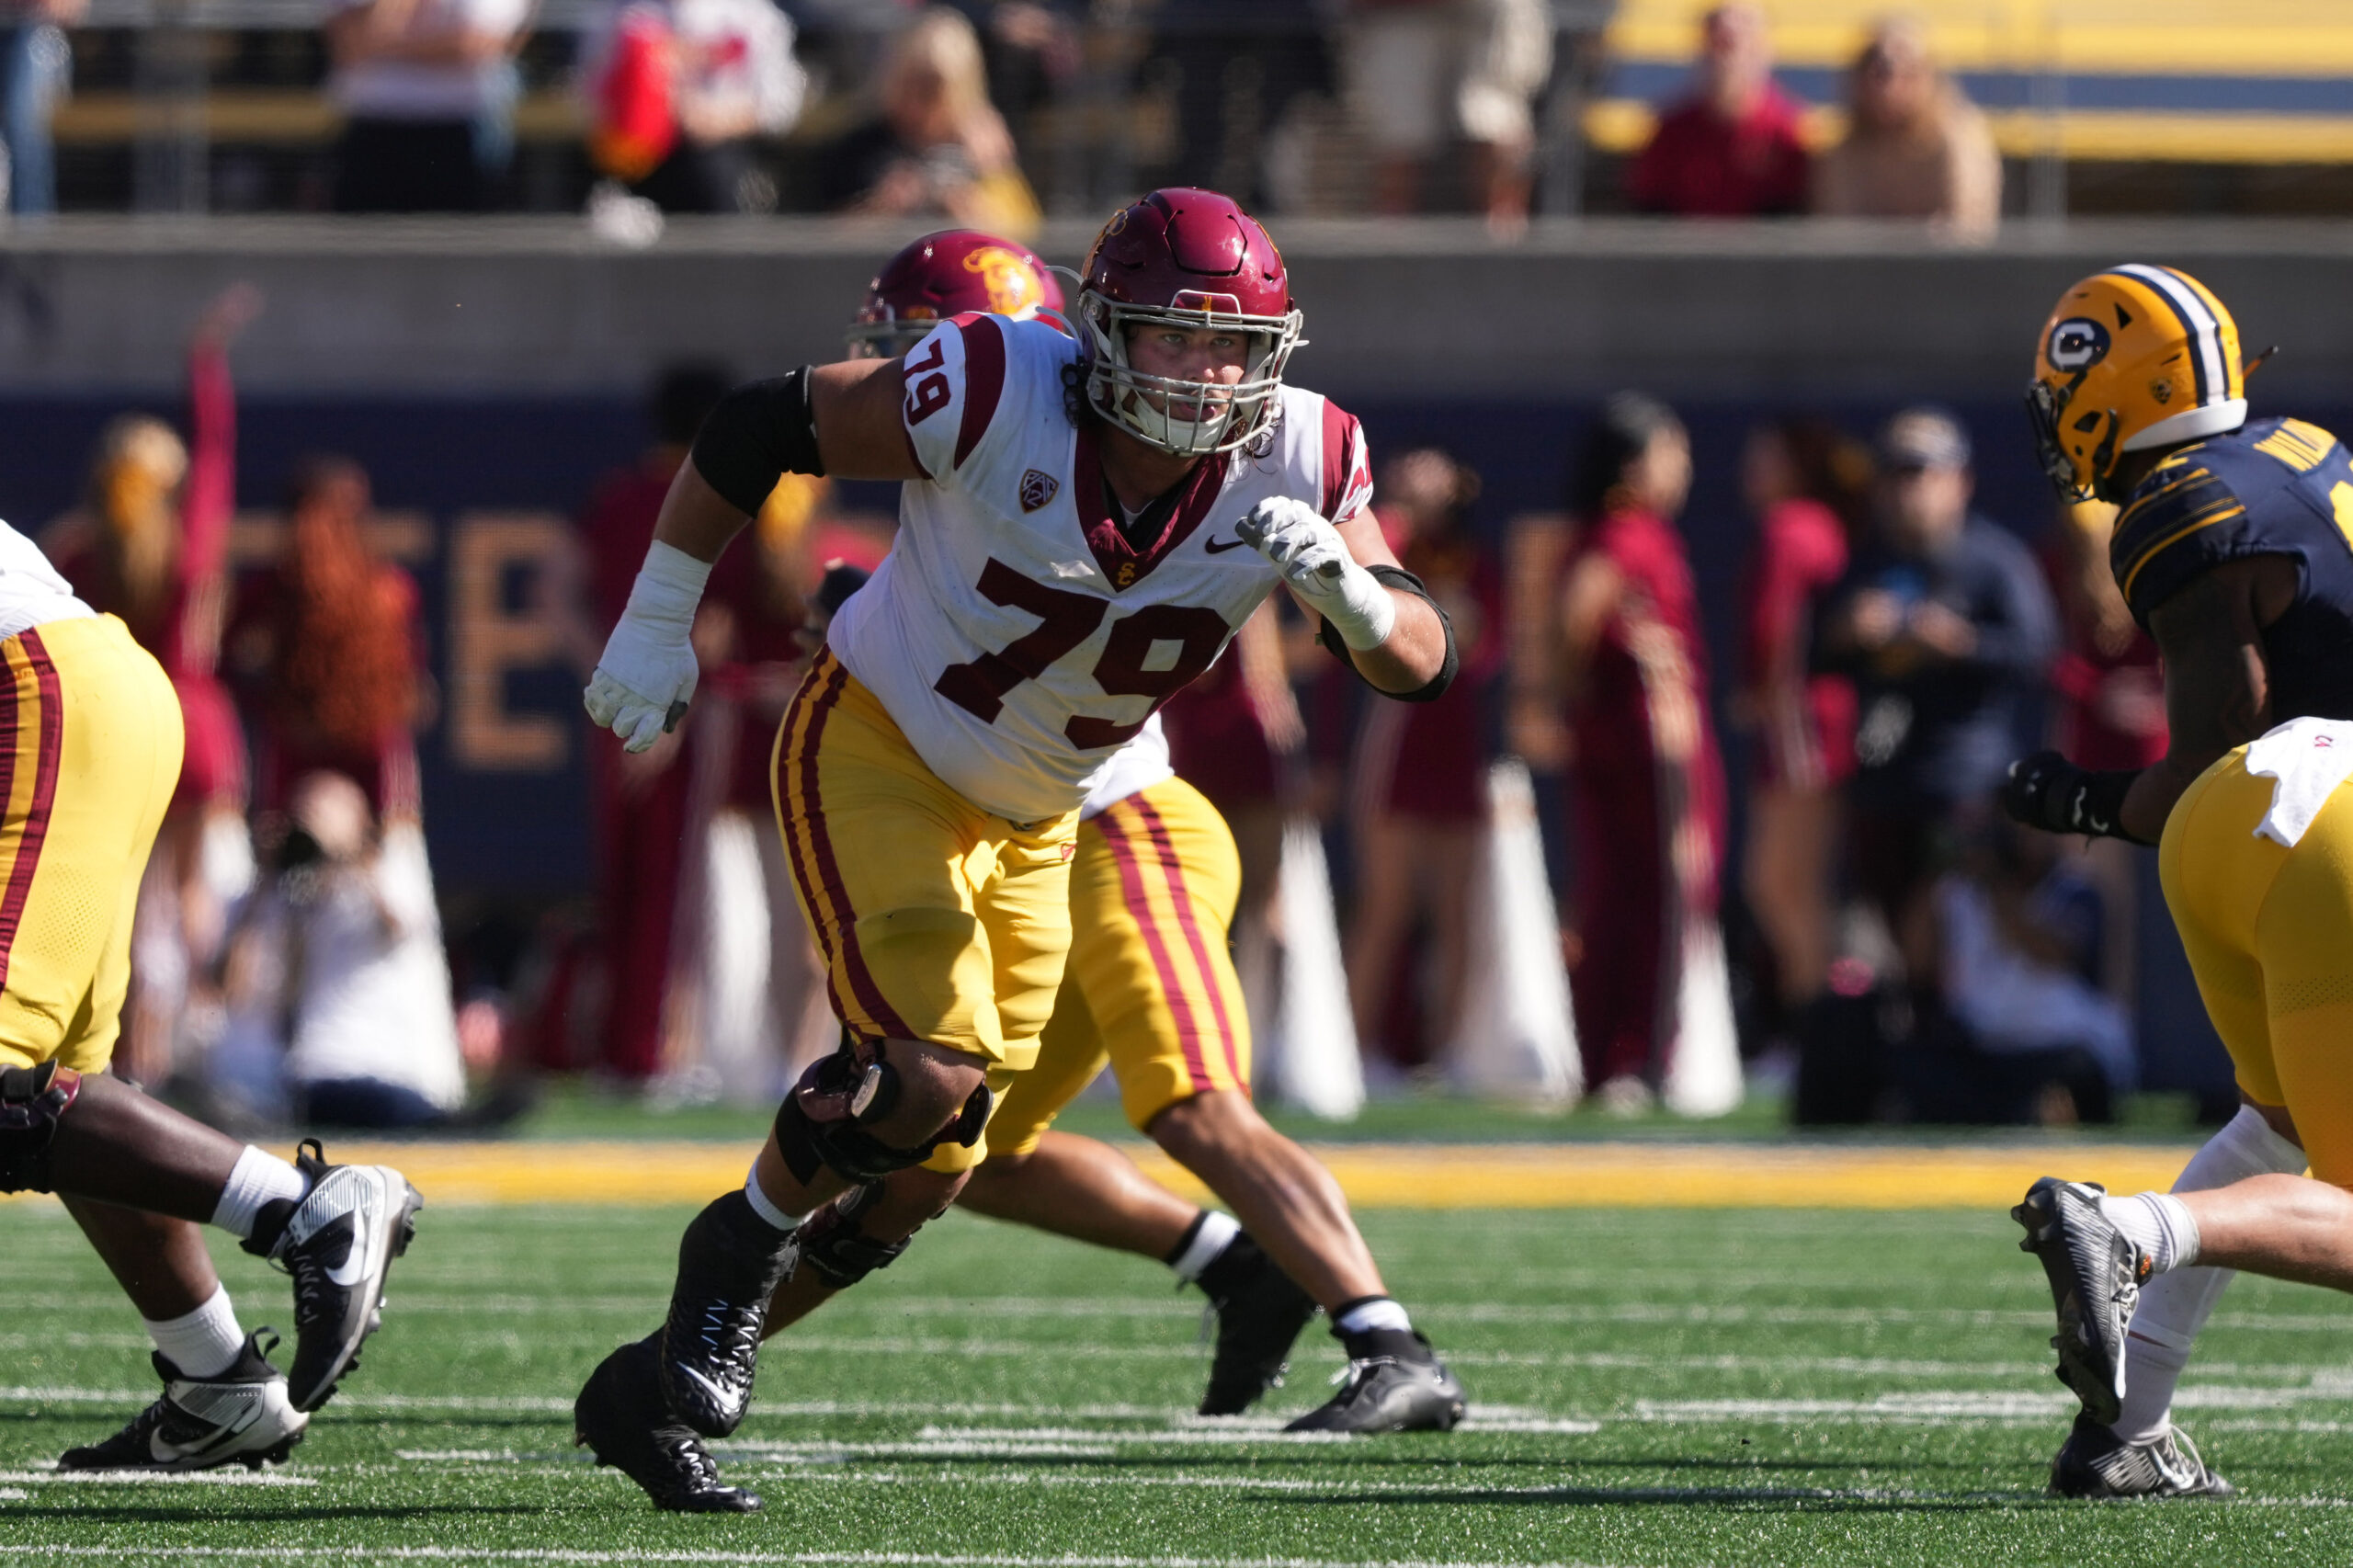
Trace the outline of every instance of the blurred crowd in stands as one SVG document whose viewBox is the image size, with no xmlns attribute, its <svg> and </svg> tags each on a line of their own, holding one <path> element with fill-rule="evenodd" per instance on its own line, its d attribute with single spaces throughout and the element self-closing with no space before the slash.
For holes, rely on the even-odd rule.
<svg viewBox="0 0 2353 1568">
<path fill-rule="evenodd" d="M 1688 92 L 1657 109 L 1647 144 L 1622 160 L 1590 157 L 1580 114 L 1606 74 L 1608 0 L 599 0 L 580 6 L 520 0 L 324 0 L 320 35 L 181 52 L 178 76 L 163 68 L 166 44 L 131 29 L 89 27 L 88 0 L 0 0 L 0 128 L 15 213 L 55 210 L 62 188 L 51 119 L 74 89 L 136 97 L 243 93 L 243 133 L 224 120 L 207 147 L 202 112 L 116 116 L 140 136 L 196 138 L 172 180 L 173 155 L 93 130 L 75 142 L 66 206 L 415 212 L 609 210 L 618 199 L 669 213 L 831 212 L 926 216 L 1024 236 L 1046 211 L 1093 214 L 1120 192 L 1165 183 L 1210 185 L 1275 213 L 1478 213 L 1506 233 L 1535 212 L 1609 210 L 1718 218 L 1814 213 L 1927 221 L 1958 240 L 1984 236 L 2001 212 L 2002 165 L 1984 118 L 1938 68 L 1922 24 L 1892 18 L 1861 38 L 1826 133 L 1777 82 L 1766 13 L 1751 0 L 1728 0 L 1700 23 Z"/>
<path fill-rule="evenodd" d="M 2156 657 L 2109 583 L 2101 509 L 1991 520 L 1973 506 L 1970 437 L 1940 409 L 1909 408 L 1868 433 L 1809 416 L 1769 420 L 1750 432 L 1738 477 L 1750 520 L 1733 645 L 1711 649 L 1678 519 L 1694 477 L 1689 437 L 1672 408 L 1627 392 L 1606 401 L 1570 453 L 1558 512 L 1487 516 L 1477 472 L 1440 446 L 1376 447 L 1378 522 L 1454 619 L 1462 673 L 1444 700 L 1416 707 L 1370 701 L 1284 605 L 1263 610 L 1220 665 L 1163 710 L 1176 765 L 1232 822 L 1245 869 L 1235 939 L 1255 1028 L 1275 1061 L 1304 1037 L 1358 1044 L 1371 1089 L 1426 1083 L 1559 1100 L 1582 1091 L 1612 1110 L 1725 1111 L 1759 1075 L 1785 1086 L 1804 1122 L 2106 1120 L 2136 1083 L 2131 916 L 2147 858 L 2109 840 L 2085 846 L 2013 829 L 1991 804 L 2008 759 L 2049 739 L 2091 767 L 2145 766 L 2166 742 Z M 235 409 L 226 350 L 262 301 L 243 287 L 222 295 L 192 335 L 187 427 L 129 414 L 105 427 L 81 503 L 40 537 L 85 599 L 123 618 L 175 679 L 187 716 L 187 767 L 141 896 L 124 1071 L 192 1089 L 222 1117 L 406 1129 L 482 1125 L 516 1113 L 539 1071 L 588 1072 L 662 1095 L 767 1099 L 837 1033 L 773 826 L 768 770 L 774 728 L 833 612 L 890 547 L 892 518 L 848 510 L 825 481 L 788 475 L 712 578 L 694 635 L 705 672 L 687 722 L 637 757 L 579 720 L 592 775 L 594 899 L 548 914 L 517 964 L 454 995 L 422 826 L 416 738 L 437 714 L 413 582 L 386 558 L 365 472 L 326 455 L 296 465 L 278 511 L 235 523 Z M 729 369 L 681 363 L 652 389 L 643 451 L 600 481 L 578 518 L 573 655 L 583 674 L 624 601 L 663 497 Z"/>
</svg>

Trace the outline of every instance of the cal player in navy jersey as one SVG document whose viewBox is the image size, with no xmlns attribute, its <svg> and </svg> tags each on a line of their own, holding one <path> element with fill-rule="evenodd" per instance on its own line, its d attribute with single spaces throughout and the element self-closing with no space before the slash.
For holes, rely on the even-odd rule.
<svg viewBox="0 0 2353 1568">
<path fill-rule="evenodd" d="M 2216 295 L 2176 268 L 2128 264 L 2093 275 L 2067 290 L 2043 328 L 2029 403 L 2042 461 L 2063 496 L 2120 505 L 2110 556 L 2118 586 L 2163 653 L 2171 741 L 2167 756 L 2145 769 L 2090 772 L 2045 751 L 2014 764 L 2004 803 L 2018 820 L 2055 832 L 2110 835 L 2158 846 L 2161 881 L 2208 1009 L 2233 1058 L 2245 1108 L 2192 1158 L 2171 1192 L 2110 1197 L 2095 1185 L 2044 1177 L 2014 1211 L 2048 1273 L 2059 1315 L 2059 1373 L 2085 1404 L 2052 1470 L 2052 1491 L 2066 1496 L 2232 1495 L 2168 1419 L 2174 1390 L 2201 1325 L 2235 1270 L 2353 1289 L 2353 462 L 2332 432 L 2290 417 L 2248 420 L 2237 327 Z"/>
</svg>

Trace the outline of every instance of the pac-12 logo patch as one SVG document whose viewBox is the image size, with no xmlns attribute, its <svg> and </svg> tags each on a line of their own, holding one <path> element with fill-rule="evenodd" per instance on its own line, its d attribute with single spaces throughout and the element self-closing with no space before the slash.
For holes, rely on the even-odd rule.
<svg viewBox="0 0 2353 1568">
<path fill-rule="evenodd" d="M 2110 338 L 2107 329 L 2099 322 L 2087 318 L 2072 318 L 2056 324 L 2052 329 L 2046 350 L 2048 360 L 2056 369 L 2072 372 L 2086 369 L 2103 359 L 2110 347 Z"/>
<path fill-rule="evenodd" d="M 1036 469 L 1030 469 L 1024 473 L 1019 489 L 1019 499 L 1025 512 L 1033 512 L 1049 504 L 1058 492 L 1059 483 L 1054 477 Z"/>
</svg>

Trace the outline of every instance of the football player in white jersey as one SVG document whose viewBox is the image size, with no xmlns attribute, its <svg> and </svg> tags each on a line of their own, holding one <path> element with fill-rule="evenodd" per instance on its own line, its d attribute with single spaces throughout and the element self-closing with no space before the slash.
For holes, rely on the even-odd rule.
<svg viewBox="0 0 2353 1568">
<path fill-rule="evenodd" d="M 1465 1408 L 1461 1390 L 1388 1290 L 1336 1184 L 1314 1158 L 1269 1125 L 1250 1102 L 1252 1038 L 1227 937 L 1241 876 L 1231 832 L 1213 806 L 1174 771 L 1157 715 L 1115 755 L 1082 806 L 1072 874 L 1073 942 L 1064 981 L 1033 1067 L 1017 1078 L 989 1122 L 990 1158 L 973 1171 L 957 1201 L 966 1209 L 1164 1261 L 1211 1298 L 1218 1318 L 1216 1352 L 1200 1414 L 1240 1415 L 1281 1376 L 1291 1343 L 1320 1305 L 1350 1358 L 1350 1374 L 1331 1401 L 1292 1424 L 1295 1430 L 1372 1432 L 1451 1428 Z M 969 312 L 1029 316 L 1063 310 L 1062 290 L 1043 265 L 1012 241 L 957 229 L 920 237 L 883 264 L 850 331 L 852 354 L 914 351 L 941 318 Z M 801 1228 L 798 1267 L 772 1301 L 766 1325 L 771 1335 L 897 1256 L 904 1240 L 879 1249 L 865 1242 L 869 1223 L 894 1231 L 926 1216 L 931 1195 L 920 1174 L 904 1195 L 854 1189 Z M 1051 1130 L 1055 1118 L 1108 1062 L 1131 1120 L 1249 1222 L 1178 1199 L 1107 1142 Z M 884 1187 L 909 1187 L 908 1176 L 894 1173 Z"/>
<path fill-rule="evenodd" d="M 786 471 L 904 481 L 898 541 L 871 583 L 845 605 L 779 732 L 776 773 L 779 823 L 845 1028 L 845 1044 L 789 1094 L 744 1189 L 714 1201 L 688 1229 L 667 1321 L 599 1366 L 576 1403 L 578 1437 L 669 1509 L 748 1512 L 758 1499 L 722 1483 L 698 1437 L 731 1433 L 747 1405 L 767 1303 L 797 1253 L 795 1230 L 826 1200 L 904 1171 L 900 1192 L 927 1187 L 926 1214 L 946 1207 L 982 1158 L 993 1097 L 1031 1063 L 1063 975 L 1078 809 L 1111 758 L 1167 698 L 1200 674 L 1279 583 L 1321 624 L 1324 642 L 1378 691 L 1411 700 L 1442 692 L 1456 665 L 1450 629 L 1416 581 L 1396 565 L 1366 509 L 1370 472 L 1355 419 L 1280 378 L 1302 329 L 1279 256 L 1256 222 L 1214 192 L 1161 190 L 1113 216 L 1091 253 L 1076 312 L 1077 342 L 1046 323 L 978 314 L 948 320 L 901 359 L 847 360 L 738 389 L 712 414 L 665 505 L 644 569 L 585 697 L 592 716 L 642 750 L 684 710 L 697 675 L 688 631 L 710 565 Z M 886 1249 L 914 1226 L 866 1213 L 860 1242 Z"/>
</svg>

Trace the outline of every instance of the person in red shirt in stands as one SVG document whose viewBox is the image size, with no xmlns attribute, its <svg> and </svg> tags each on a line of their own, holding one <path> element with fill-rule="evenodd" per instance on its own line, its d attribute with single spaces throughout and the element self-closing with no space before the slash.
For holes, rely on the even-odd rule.
<svg viewBox="0 0 2353 1568">
<path fill-rule="evenodd" d="M 1795 214 L 1805 210 L 1809 187 L 1809 156 L 1801 136 L 1802 106 L 1773 81 L 1771 47 L 1763 13 L 1742 0 L 1709 11 L 1703 21 L 1693 95 L 1661 114 L 1654 133 L 1629 170 L 1627 194 L 1634 210 L 1684 217 L 1733 218 Z"/>
</svg>

